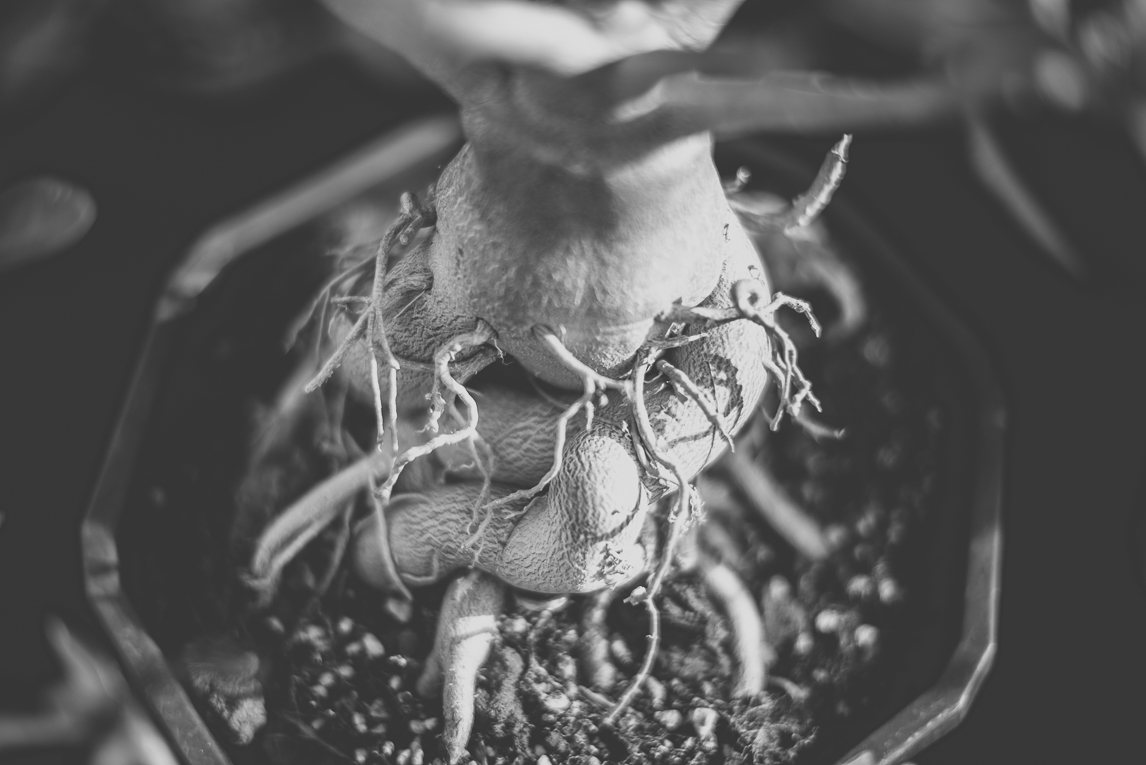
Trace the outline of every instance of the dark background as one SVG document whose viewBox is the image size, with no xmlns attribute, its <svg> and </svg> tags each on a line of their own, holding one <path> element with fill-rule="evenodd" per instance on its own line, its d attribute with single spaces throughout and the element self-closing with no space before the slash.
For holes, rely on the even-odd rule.
<svg viewBox="0 0 1146 765">
<path fill-rule="evenodd" d="M 960 127 L 857 137 L 842 196 L 871 219 L 976 333 L 995 364 L 1010 412 L 1004 499 L 1005 539 L 999 650 L 994 668 L 963 726 L 915 759 L 919 764 L 1120 761 L 1141 748 L 1141 727 L 1146 715 L 1146 601 L 1133 525 L 1146 513 L 1146 363 L 1146 300 L 1146 164 L 1120 132 L 1084 118 L 1006 118 L 996 127 L 1030 184 L 1096 270 L 1092 284 L 1078 284 L 1050 263 L 986 193 L 971 172 Z M 167 95 L 126 82 L 114 68 L 94 63 L 49 99 L 0 128 L 0 188 L 33 175 L 52 174 L 90 189 L 99 207 L 98 221 L 83 240 L 61 256 L 0 275 L 0 688 L 0 707 L 27 705 L 58 673 L 43 637 L 44 617 L 55 612 L 95 641 L 101 638 L 82 596 L 78 531 L 160 286 L 195 237 L 210 225 L 336 158 L 414 114 L 446 108 L 439 97 L 382 87 L 343 60 L 327 57 L 293 72 L 268 92 L 223 102 Z M 814 167 L 833 139 L 781 137 L 774 141 Z"/>
</svg>

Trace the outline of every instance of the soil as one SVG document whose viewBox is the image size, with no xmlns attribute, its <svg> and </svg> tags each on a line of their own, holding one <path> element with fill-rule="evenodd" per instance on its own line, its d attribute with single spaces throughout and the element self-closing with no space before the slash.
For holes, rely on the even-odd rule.
<svg viewBox="0 0 1146 765">
<path fill-rule="evenodd" d="M 682 571 L 668 581 L 661 597 L 664 636 L 651 681 L 613 729 L 601 723 L 615 698 L 639 666 L 646 643 L 646 610 L 618 596 L 608 610 L 608 643 L 620 683 L 609 695 L 589 690 L 579 661 L 585 597 L 547 609 L 519 598 L 500 621 L 500 635 L 481 675 L 471 753 L 476 762 L 806 763 L 840 755 L 879 721 L 910 642 L 917 635 L 930 573 L 925 532 L 934 501 L 946 420 L 936 369 L 925 361 L 918 334 L 870 293 L 868 322 L 850 338 L 810 342 L 795 321 L 790 328 L 801 344 L 801 362 L 825 408 L 821 420 L 847 429 L 843 440 L 818 439 L 792 423 L 771 434 L 762 417 L 738 441 L 738 449 L 768 465 L 790 494 L 825 527 L 835 552 L 824 562 L 806 561 L 765 524 L 718 465 L 700 480 L 709 511 L 700 547 L 738 572 L 759 604 L 774 654 L 767 693 L 752 701 L 729 701 L 734 666 L 726 618 L 694 572 Z M 219 317 L 247 309 L 251 285 L 258 284 L 267 306 L 256 329 L 233 330 L 223 317 L 185 329 L 182 343 L 197 350 L 174 361 L 163 415 L 151 424 L 148 453 L 127 512 L 137 531 L 122 540 L 124 585 L 150 632 L 169 655 L 178 657 L 196 702 L 236 763 L 443 763 L 441 702 L 419 698 L 413 688 L 431 643 L 444 585 L 418 590 L 413 615 L 405 625 L 387 615 L 376 592 L 354 580 L 339 563 L 347 526 L 336 523 L 289 566 L 275 602 L 257 611 L 236 579 L 230 544 L 238 517 L 240 538 L 335 467 L 336 458 L 304 436 L 257 477 L 244 476 L 245 455 L 254 427 L 296 360 L 273 343 L 321 274 L 296 255 L 316 245 L 301 234 L 242 261 L 224 289 L 204 300 Z M 259 281 L 271 262 L 294 264 L 304 278 Z M 829 320 L 833 308 L 818 295 L 808 295 Z M 346 417 L 369 423 L 371 412 L 350 409 Z"/>
</svg>

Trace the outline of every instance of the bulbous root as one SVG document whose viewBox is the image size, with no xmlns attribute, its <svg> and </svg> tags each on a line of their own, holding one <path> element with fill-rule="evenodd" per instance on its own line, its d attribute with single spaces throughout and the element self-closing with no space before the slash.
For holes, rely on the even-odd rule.
<svg viewBox="0 0 1146 765">
<path fill-rule="evenodd" d="M 451 765 L 463 759 L 473 725 L 475 687 L 478 673 L 487 658 L 497 631 L 497 619 L 505 606 L 505 586 L 493 577 L 478 570 L 472 570 L 451 584 L 446 593 L 438 621 L 434 645 L 417 685 L 418 693 L 424 697 L 432 697 L 442 692 L 444 719 L 443 739 Z"/>
</svg>

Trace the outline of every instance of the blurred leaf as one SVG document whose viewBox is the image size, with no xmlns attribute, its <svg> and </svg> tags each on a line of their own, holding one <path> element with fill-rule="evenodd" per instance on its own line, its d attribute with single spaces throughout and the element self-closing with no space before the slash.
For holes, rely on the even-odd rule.
<svg viewBox="0 0 1146 765">
<path fill-rule="evenodd" d="M 50 177 L 42 176 L 19 183 L 0 192 L 0 274 L 25 263 L 45 258 L 61 252 L 77 242 L 88 232 L 96 218 L 96 205 L 90 193 L 72 184 Z"/>
</svg>

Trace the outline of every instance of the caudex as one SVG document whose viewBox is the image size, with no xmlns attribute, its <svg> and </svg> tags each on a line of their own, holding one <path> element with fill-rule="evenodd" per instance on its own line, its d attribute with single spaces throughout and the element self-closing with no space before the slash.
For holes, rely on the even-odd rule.
<svg viewBox="0 0 1146 765">
<path fill-rule="evenodd" d="M 772 84 L 714 81 L 726 102 L 714 110 L 695 75 L 665 75 L 707 49 L 740 0 L 559 3 L 330 0 L 328 5 L 399 50 L 457 100 L 468 142 L 424 198 L 404 194 L 399 217 L 369 257 L 336 275 L 317 297 L 315 314 L 333 349 L 305 387 L 309 393 L 330 384 L 373 405 L 377 443 L 277 515 L 258 538 L 248 580 L 263 600 L 271 598 L 285 564 L 368 490 L 374 510 L 355 526 L 347 548 L 351 566 L 399 619 L 409 611 L 410 587 L 452 577 L 419 691 L 444 696 L 446 746 L 452 763 L 463 758 L 472 726 L 474 685 L 509 593 L 596 594 L 587 622 L 586 672 L 607 694 L 615 690 L 611 672 L 593 664 L 592 631 L 617 587 L 648 577 L 630 598 L 647 609 L 650 641 L 640 671 L 617 696 L 607 722 L 617 721 L 654 665 L 659 641 L 658 591 L 673 572 L 679 543 L 702 513 L 693 479 L 726 450 L 756 410 L 768 384 L 778 389 L 774 428 L 785 414 L 816 429 L 806 410 L 820 406 L 797 362 L 796 345 L 776 320 L 779 310 L 799 311 L 819 331 L 807 304 L 773 291 L 746 227 L 785 235 L 805 229 L 825 206 L 842 178 L 850 137 L 838 141 L 810 190 L 786 208 L 763 213 L 740 194 L 744 179 L 723 183 L 712 162 L 713 131 L 775 123 L 778 109 L 793 108 L 785 119 L 815 119 L 824 92 L 767 99 Z M 752 600 L 730 569 L 704 559 L 699 564 L 715 600 L 732 611 L 739 661 L 736 694 L 759 695 L 767 681 L 767 650 Z M 467 388 L 466 382 L 497 359 L 512 360 L 525 385 Z M 813 534 L 799 542 L 808 555 L 824 555 L 828 547 Z M 662 518 L 657 501 L 676 493 Z M 756 98 L 728 99 L 746 87 Z"/>
</svg>

